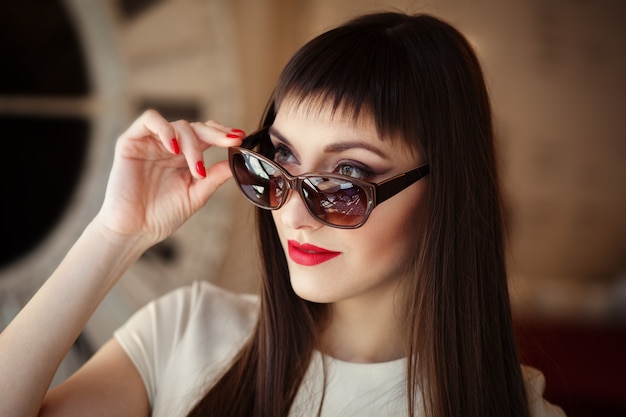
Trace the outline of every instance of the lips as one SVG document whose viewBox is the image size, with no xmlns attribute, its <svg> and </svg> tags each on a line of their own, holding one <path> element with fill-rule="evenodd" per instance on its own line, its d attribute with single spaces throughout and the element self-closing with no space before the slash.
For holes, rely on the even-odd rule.
<svg viewBox="0 0 626 417">
<path fill-rule="evenodd" d="M 341 252 L 336 252 L 321 248 L 308 244 L 300 244 L 299 242 L 292 240 L 288 240 L 288 252 L 289 256 L 295 263 L 306 266 L 312 266 L 320 264 L 330 260 L 341 254 Z"/>
</svg>

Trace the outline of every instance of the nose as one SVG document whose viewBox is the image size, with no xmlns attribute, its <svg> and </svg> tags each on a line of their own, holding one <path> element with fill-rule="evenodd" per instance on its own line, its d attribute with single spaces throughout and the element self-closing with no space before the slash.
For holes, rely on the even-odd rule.
<svg viewBox="0 0 626 417">
<path fill-rule="evenodd" d="M 308 228 L 314 230 L 324 226 L 312 216 L 308 210 L 302 197 L 295 187 L 289 190 L 289 195 L 287 196 L 287 200 L 281 208 L 274 211 L 275 215 L 275 221 L 280 221 L 285 226 L 293 229 Z"/>
</svg>

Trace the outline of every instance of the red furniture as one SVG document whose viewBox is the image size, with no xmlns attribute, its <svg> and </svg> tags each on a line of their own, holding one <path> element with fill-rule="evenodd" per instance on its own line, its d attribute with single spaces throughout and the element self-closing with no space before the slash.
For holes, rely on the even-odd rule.
<svg viewBox="0 0 626 417">
<path fill-rule="evenodd" d="M 515 329 L 522 363 L 536 367 L 544 373 L 547 383 L 545 396 L 549 401 L 562 407 L 568 417 L 626 417 L 626 323 L 613 325 L 592 323 L 581 323 L 533 320 L 517 320 Z"/>
</svg>

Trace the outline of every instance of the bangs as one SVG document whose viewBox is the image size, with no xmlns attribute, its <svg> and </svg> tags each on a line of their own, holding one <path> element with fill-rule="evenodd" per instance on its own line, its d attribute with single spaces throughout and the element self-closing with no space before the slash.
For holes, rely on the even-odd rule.
<svg viewBox="0 0 626 417">
<path fill-rule="evenodd" d="M 392 22 L 378 22 L 377 26 L 361 19 L 323 34 L 303 46 L 288 63 L 279 79 L 273 97 L 276 111 L 286 99 L 306 111 L 315 113 L 330 108 L 333 114 L 340 112 L 340 116 L 357 120 L 370 117 L 374 122 L 380 139 L 404 140 L 413 151 L 418 148 L 421 123 L 418 112 L 417 94 L 411 86 L 416 86 L 415 75 L 411 73 L 409 62 L 411 54 L 403 45 L 402 37 L 407 34 L 396 36 L 403 23 L 395 16 Z"/>
</svg>

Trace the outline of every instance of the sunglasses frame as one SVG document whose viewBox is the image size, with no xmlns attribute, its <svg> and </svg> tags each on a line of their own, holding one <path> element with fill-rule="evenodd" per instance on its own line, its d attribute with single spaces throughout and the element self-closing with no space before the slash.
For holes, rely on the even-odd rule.
<svg viewBox="0 0 626 417">
<path fill-rule="evenodd" d="M 290 197 L 290 192 L 295 191 L 303 200 L 304 204 L 308 211 L 316 220 L 325 225 L 336 228 L 345 229 L 355 229 L 361 227 L 367 220 L 375 207 L 402 191 L 425 176 L 429 174 L 429 164 L 424 164 L 414 169 L 387 179 L 379 183 L 374 183 L 344 175 L 332 173 L 313 172 L 295 176 L 291 174 L 276 162 L 253 150 L 263 139 L 269 139 L 269 126 L 261 129 L 246 137 L 243 141 L 241 146 L 228 148 L 229 165 L 236 183 L 248 201 L 260 208 L 268 210 L 276 210 L 282 207 Z M 367 197 L 367 204 L 365 213 L 361 221 L 354 225 L 339 225 L 330 223 L 319 217 L 309 205 L 303 191 L 302 185 L 304 181 L 312 177 L 334 178 L 350 182 L 364 190 Z M 246 156 L 246 154 L 257 158 L 270 165 L 278 171 L 286 181 L 286 188 L 285 196 L 275 208 L 260 204 L 248 197 L 235 173 L 234 156 L 240 154 Z"/>
</svg>

